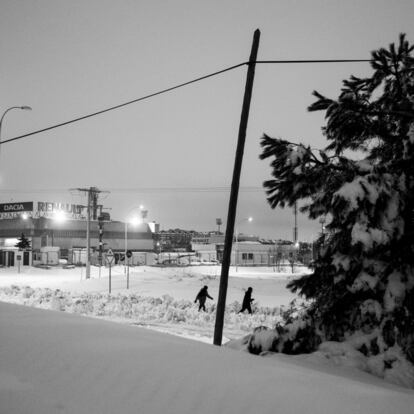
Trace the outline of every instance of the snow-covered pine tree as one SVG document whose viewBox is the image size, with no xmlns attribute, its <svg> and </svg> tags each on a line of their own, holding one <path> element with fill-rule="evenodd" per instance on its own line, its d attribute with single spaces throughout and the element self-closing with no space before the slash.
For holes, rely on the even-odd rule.
<svg viewBox="0 0 414 414">
<path fill-rule="evenodd" d="M 313 351 L 322 340 L 342 341 L 353 337 L 365 337 L 358 348 L 368 356 L 383 353 L 393 347 L 399 347 L 409 361 L 414 362 L 414 59 L 412 55 L 414 47 L 409 44 L 404 35 L 400 35 L 398 45 L 391 44 L 388 48 L 372 52 L 372 76 L 363 79 L 352 76 L 343 82 L 343 87 L 337 100 L 329 99 L 314 91 L 317 101 L 309 107 L 310 111 L 325 110 L 327 123 L 323 130 L 329 144 L 324 150 L 315 150 L 307 146 L 264 136 L 261 143 L 263 150 L 260 159 L 271 159 L 272 179 L 264 183 L 271 208 L 291 206 L 302 199 L 302 210 L 313 219 L 328 217 L 327 231 L 320 256 L 316 259 L 312 274 L 291 282 L 288 287 L 309 299 L 310 304 L 301 320 L 277 328 L 280 336 L 274 345 L 275 349 L 284 352 Z M 294 334 L 290 326 L 295 325 Z"/>
<path fill-rule="evenodd" d="M 24 233 L 21 233 L 21 237 L 18 239 L 18 243 L 16 243 L 15 247 L 19 248 L 19 250 L 31 249 L 31 244 L 29 239 L 25 237 Z"/>
</svg>

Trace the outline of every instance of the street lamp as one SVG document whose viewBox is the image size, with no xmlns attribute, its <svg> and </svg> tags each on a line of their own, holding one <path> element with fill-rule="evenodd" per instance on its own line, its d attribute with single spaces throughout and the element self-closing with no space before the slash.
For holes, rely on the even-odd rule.
<svg viewBox="0 0 414 414">
<path fill-rule="evenodd" d="M 162 251 L 162 243 L 161 239 L 156 242 L 157 250 L 157 261 L 158 265 L 162 264 L 162 255 L 161 257 Z"/>
<path fill-rule="evenodd" d="M 33 109 L 29 106 L 13 106 L 5 110 L 1 118 L 0 119 L 0 150 L 1 148 L 1 132 L 3 120 L 6 114 L 10 111 L 14 109 L 28 110 L 32 110 Z"/>
<path fill-rule="evenodd" d="M 248 222 L 252 222 L 253 218 L 252 217 L 248 217 L 243 219 L 242 219 L 236 223 L 235 230 L 235 236 L 236 252 L 235 250 L 236 256 L 235 260 L 236 264 L 236 273 L 238 270 L 238 255 L 239 257 L 238 250 L 238 225 L 246 221 Z"/>
</svg>

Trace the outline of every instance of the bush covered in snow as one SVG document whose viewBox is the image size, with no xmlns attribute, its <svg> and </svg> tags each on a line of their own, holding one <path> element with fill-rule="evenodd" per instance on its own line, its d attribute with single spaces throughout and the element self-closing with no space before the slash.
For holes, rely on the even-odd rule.
<svg viewBox="0 0 414 414">
<path fill-rule="evenodd" d="M 373 52 L 371 63 L 374 72 L 371 77 L 362 79 L 353 76 L 345 82 L 338 100 L 331 100 L 315 92 L 317 100 L 309 109 L 326 111 L 327 124 L 323 131 L 330 144 L 323 150 L 318 151 L 302 145 L 264 136 L 262 159 L 273 158 L 271 166 L 274 179 L 264 182 L 271 207 L 293 205 L 303 199 L 305 204 L 302 208 L 312 219 L 327 218 L 327 233 L 319 238 L 319 254 L 312 273 L 290 283 L 289 287 L 311 301 L 304 314 L 277 327 L 278 339 L 273 342 L 272 350 L 290 353 L 310 352 L 326 341 L 344 342 L 355 336 L 363 340 L 352 346 L 364 356 L 381 361 L 385 370 L 404 360 L 414 363 L 414 70 L 413 48 L 401 34 L 399 44 Z M 393 361 L 388 356 L 391 352 Z"/>
<path fill-rule="evenodd" d="M 294 302 L 283 313 L 284 321 L 277 324 L 275 328 L 270 328 L 266 326 L 259 326 L 253 329 L 252 333 L 241 338 L 226 343 L 227 348 L 246 351 L 253 354 L 267 357 L 283 353 L 302 357 L 306 354 L 305 359 L 318 365 L 325 364 L 332 364 L 361 370 L 382 378 L 391 383 L 410 388 L 414 388 L 414 366 L 406 357 L 402 351 L 400 346 L 396 345 L 379 350 L 375 353 L 366 352 L 372 341 L 378 335 L 375 330 L 368 334 L 358 331 L 341 342 L 335 341 L 322 341 L 322 335 L 316 334 L 312 321 L 307 318 L 304 305 L 297 306 Z"/>
<path fill-rule="evenodd" d="M 198 312 L 198 305 L 188 300 L 177 300 L 167 294 L 161 297 L 150 297 L 138 295 L 133 293 L 123 294 L 84 293 L 77 295 L 57 289 L 41 288 L 35 289 L 28 287 L 11 286 L 0 288 L 0 300 L 20 304 L 58 311 L 63 311 L 124 322 L 153 327 L 160 326 L 165 327 L 180 326 L 208 333 L 213 333 L 215 321 L 215 303 L 207 307 L 206 312 Z M 235 333 L 230 337 L 236 337 L 242 333 L 251 332 L 254 327 L 260 325 L 274 325 L 281 317 L 281 309 L 255 306 L 253 315 L 237 314 L 242 306 L 236 301 L 226 306 L 225 324 L 228 331 Z"/>
</svg>

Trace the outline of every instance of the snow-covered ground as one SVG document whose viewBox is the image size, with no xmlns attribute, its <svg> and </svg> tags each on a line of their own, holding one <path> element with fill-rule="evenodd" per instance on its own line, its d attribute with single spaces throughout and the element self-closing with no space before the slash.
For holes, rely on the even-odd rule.
<svg viewBox="0 0 414 414">
<path fill-rule="evenodd" d="M 0 300 L 49 309 L 60 310 L 105 318 L 147 327 L 212 343 L 215 320 L 215 309 L 218 293 L 221 268 L 217 266 L 171 267 L 164 268 L 143 266 L 130 269 L 129 288 L 127 290 L 127 280 L 123 266 L 117 266 L 111 269 L 111 293 L 109 297 L 109 268 L 91 267 L 91 279 L 85 279 L 85 268 L 66 269 L 60 268 L 43 269 L 35 268 L 25 268 L 19 273 L 14 269 L 0 269 Z M 284 287 L 289 279 L 307 271 L 304 267 L 295 269 L 296 273 L 292 274 L 290 266 L 277 273 L 271 268 L 247 268 L 239 267 L 236 273 L 235 267 L 231 269 L 228 290 L 224 340 L 238 338 L 251 332 L 254 327 L 262 325 L 273 327 L 279 318 L 281 307 L 286 307 L 296 296 Z M 253 294 L 255 311 L 253 315 L 237 314 L 245 291 L 249 286 L 253 287 Z M 199 312 L 194 300 L 198 292 L 206 284 L 209 288 L 209 293 L 215 300 L 207 300 L 207 313 Z"/>
<path fill-rule="evenodd" d="M 69 314 L 0 303 L 0 412 L 7 414 L 78 414 L 82 413 L 95 414 L 133 413 L 206 414 L 216 413 L 231 414 L 248 413 L 319 414 L 323 413 L 352 414 L 356 413 L 367 414 L 412 413 L 414 393 L 387 383 L 367 374 L 324 366 L 317 367 L 279 355 L 275 358 L 262 358 L 136 327 Z"/>
<path fill-rule="evenodd" d="M 24 269 L 19 275 L 15 269 L 0 269 L 0 301 L 15 304 L 0 303 L 0 413 L 42 413 L 181 413 L 304 413 L 309 414 L 325 412 L 348 413 L 402 414 L 411 413 L 414 405 L 414 392 L 358 370 L 349 362 L 354 360 L 345 348 L 337 349 L 333 346 L 307 357 L 270 354 L 262 358 L 245 353 L 188 340 L 192 338 L 212 343 L 220 268 L 200 266 L 192 268 L 159 268 L 143 267 L 130 269 L 130 289 L 126 290 L 126 279 L 122 266 L 112 269 L 110 297 L 108 269 L 92 268 L 92 279 L 85 280 L 85 269 Z M 279 317 L 280 308 L 287 305 L 294 297 L 285 287 L 287 280 L 298 275 L 274 272 L 272 268 L 239 268 L 237 273 L 232 268 L 229 283 L 224 337 L 228 339 L 240 338 L 260 325 L 272 327 Z M 251 285 L 256 304 L 255 315 L 236 315 L 244 290 Z M 198 312 L 194 299 L 199 289 L 206 284 L 215 301 L 208 301 L 207 312 Z M 176 334 L 166 335 L 153 329 Z M 243 348 L 233 341 L 234 348 Z M 81 317 L 75 313 L 93 317 Z"/>
</svg>

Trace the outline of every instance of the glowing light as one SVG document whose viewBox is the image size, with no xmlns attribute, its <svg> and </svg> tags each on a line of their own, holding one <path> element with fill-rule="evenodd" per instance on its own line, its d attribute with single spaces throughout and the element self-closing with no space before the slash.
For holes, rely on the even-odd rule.
<svg viewBox="0 0 414 414">
<path fill-rule="evenodd" d="M 55 211 L 53 218 L 53 220 L 54 220 L 58 222 L 63 222 L 67 219 L 66 214 L 64 211 L 60 210 L 56 211 Z"/>
<path fill-rule="evenodd" d="M 16 238 L 8 238 L 4 240 L 4 247 L 15 247 L 15 245 L 20 241 Z"/>
<path fill-rule="evenodd" d="M 23 220 L 27 220 L 29 216 L 28 214 L 24 212 L 25 213 L 22 213 L 21 217 Z"/>
<path fill-rule="evenodd" d="M 135 217 L 130 218 L 129 223 L 135 226 L 141 223 L 143 221 L 140 218 L 135 216 Z"/>
</svg>

